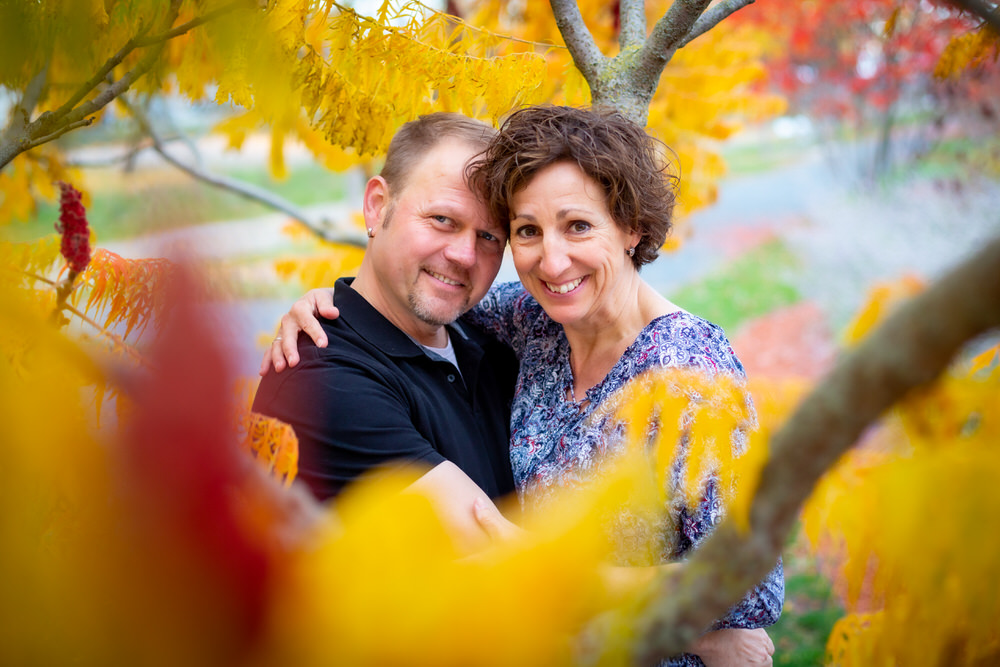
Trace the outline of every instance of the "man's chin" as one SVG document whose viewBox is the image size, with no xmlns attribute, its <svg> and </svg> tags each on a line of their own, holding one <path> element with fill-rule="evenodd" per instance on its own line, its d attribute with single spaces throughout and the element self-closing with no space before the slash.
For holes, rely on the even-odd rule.
<svg viewBox="0 0 1000 667">
<path fill-rule="evenodd" d="M 428 324 L 439 326 L 444 326 L 452 323 L 472 307 L 467 300 L 461 304 L 432 304 L 423 299 L 416 299 L 411 297 L 410 302 L 411 309 L 418 319 Z"/>
</svg>

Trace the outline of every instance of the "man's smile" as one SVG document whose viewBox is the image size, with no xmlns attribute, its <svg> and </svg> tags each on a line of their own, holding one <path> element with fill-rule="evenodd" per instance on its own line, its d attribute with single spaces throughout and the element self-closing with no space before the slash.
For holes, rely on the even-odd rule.
<svg viewBox="0 0 1000 667">
<path fill-rule="evenodd" d="M 464 283 L 458 281 L 436 272 L 428 269 L 424 269 L 428 274 L 437 280 L 447 285 L 454 286 L 464 286 Z"/>
</svg>

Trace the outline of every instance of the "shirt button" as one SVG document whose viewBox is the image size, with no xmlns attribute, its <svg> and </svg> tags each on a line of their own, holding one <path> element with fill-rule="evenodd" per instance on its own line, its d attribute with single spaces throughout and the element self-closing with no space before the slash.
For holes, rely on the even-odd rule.
<svg viewBox="0 0 1000 667">
<path fill-rule="evenodd" d="M 456 378 L 457 377 L 453 374 L 449 374 L 446 379 L 450 382 L 454 382 Z"/>
</svg>

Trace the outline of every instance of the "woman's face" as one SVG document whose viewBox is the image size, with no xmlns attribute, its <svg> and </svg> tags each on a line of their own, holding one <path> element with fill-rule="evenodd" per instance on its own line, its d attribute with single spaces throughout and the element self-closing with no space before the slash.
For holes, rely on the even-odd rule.
<svg viewBox="0 0 1000 667">
<path fill-rule="evenodd" d="M 528 185 L 513 196 L 510 241 L 514 264 L 522 283 L 552 319 L 568 327 L 600 327 L 621 313 L 629 288 L 639 277 L 626 251 L 639 241 L 639 233 L 627 233 L 617 225 L 608 210 L 603 189 L 573 162 L 557 162 L 538 172 Z"/>
</svg>

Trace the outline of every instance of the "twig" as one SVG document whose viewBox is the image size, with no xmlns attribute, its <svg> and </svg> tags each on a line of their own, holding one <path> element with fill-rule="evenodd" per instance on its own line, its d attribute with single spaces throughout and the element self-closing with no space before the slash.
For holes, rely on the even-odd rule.
<svg viewBox="0 0 1000 667">
<path fill-rule="evenodd" d="M 1000 6 L 995 6 L 991 3 L 984 0 L 951 0 L 952 3 L 977 15 L 985 21 L 1000 35 Z"/>
<path fill-rule="evenodd" d="M 136 42 L 136 47 L 143 48 L 167 41 L 183 34 L 218 17 L 231 12 L 243 6 L 251 7 L 255 4 L 246 0 L 235 0 L 235 1 L 209 13 L 191 20 L 186 23 L 167 31 L 153 36 L 140 39 Z"/>
<path fill-rule="evenodd" d="M 69 124 L 50 134 L 27 142 L 22 142 L 22 152 L 52 141 L 60 137 L 70 131 L 77 128 L 91 125 L 95 119 L 91 118 L 85 118 Z"/>
<path fill-rule="evenodd" d="M 676 50 L 709 5 L 712 0 L 676 0 L 665 14 L 656 24 L 642 51 L 640 68 L 656 73 L 656 80 Z"/>
<path fill-rule="evenodd" d="M 64 298 L 62 305 L 56 312 L 60 310 L 66 310 L 97 330 L 99 333 L 107 337 L 117 346 L 123 349 L 141 364 L 146 365 L 147 363 L 134 347 L 125 341 L 122 337 L 115 334 L 70 304 L 66 303 Z M 22 271 L 23 274 L 35 280 L 49 285 L 58 289 L 60 288 L 60 283 L 27 271 Z"/>
<path fill-rule="evenodd" d="M 725 1 L 711 7 L 698 19 L 684 38 L 678 43 L 678 48 L 685 46 L 693 40 L 711 29 L 717 25 L 723 20 L 737 11 L 755 2 L 755 0 L 723 0 Z"/>
<path fill-rule="evenodd" d="M 173 156 L 165 150 L 163 143 L 143 111 L 123 97 L 119 100 L 129 111 L 143 130 L 151 139 L 153 149 L 168 162 L 193 177 L 210 185 L 224 189 L 249 199 L 259 202 L 286 214 L 303 224 L 318 237 L 327 242 L 345 244 L 363 248 L 367 246 L 366 240 L 360 232 L 354 233 L 331 234 L 313 221 L 296 205 L 265 189 L 219 174 L 213 174 L 199 167 L 187 164 Z"/>
<path fill-rule="evenodd" d="M 69 114 L 76 106 L 81 101 L 101 83 L 137 46 L 138 39 L 148 31 L 150 26 L 141 26 L 137 35 L 128 40 L 124 46 L 107 60 L 95 74 L 77 89 L 74 93 L 64 104 L 54 111 L 40 116 L 37 122 L 41 125 L 53 123 Z"/>
</svg>

